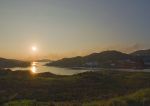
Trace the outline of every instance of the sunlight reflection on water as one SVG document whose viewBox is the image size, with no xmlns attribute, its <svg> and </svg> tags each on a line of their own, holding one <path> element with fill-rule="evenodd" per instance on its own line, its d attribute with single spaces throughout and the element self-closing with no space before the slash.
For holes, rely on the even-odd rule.
<svg viewBox="0 0 150 106">
<path fill-rule="evenodd" d="M 90 70 L 80 69 L 74 69 L 62 68 L 49 66 L 45 66 L 46 63 L 49 63 L 47 62 L 32 62 L 30 67 L 22 68 L 24 67 L 9 68 L 13 71 L 20 70 L 28 70 L 32 72 L 34 74 L 35 73 L 39 73 L 48 72 L 59 75 L 71 75 L 84 72 L 89 71 Z"/>
<path fill-rule="evenodd" d="M 19 70 L 30 70 L 33 74 L 35 73 L 39 73 L 48 72 L 59 75 L 71 75 L 80 73 L 88 71 L 96 71 L 107 70 L 109 69 L 98 68 L 99 69 L 76 69 L 62 68 L 49 66 L 45 66 L 45 64 L 48 62 L 32 62 L 30 67 L 24 68 L 19 67 L 13 68 L 9 68 L 14 71 Z M 139 70 L 129 69 L 114 69 L 120 71 L 136 72 L 150 72 L 150 69 Z M 109 71 L 110 70 L 111 70 L 110 68 Z M 114 70 L 113 68 L 112 70 Z"/>
<path fill-rule="evenodd" d="M 36 73 L 37 71 L 37 65 L 36 67 L 37 63 L 36 62 L 32 62 L 30 71 L 33 73 Z"/>
</svg>

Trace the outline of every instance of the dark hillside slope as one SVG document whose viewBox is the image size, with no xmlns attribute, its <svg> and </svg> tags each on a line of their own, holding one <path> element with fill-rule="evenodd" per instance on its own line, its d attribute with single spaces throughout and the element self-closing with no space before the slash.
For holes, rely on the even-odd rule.
<svg viewBox="0 0 150 106">
<path fill-rule="evenodd" d="M 144 62 L 146 68 L 150 68 L 150 49 L 146 50 L 142 50 L 136 51 L 132 53 L 131 54 L 131 55 L 140 57 Z"/>
<path fill-rule="evenodd" d="M 98 53 L 94 53 L 87 56 L 81 57 L 77 56 L 79 57 L 67 58 L 66 58 L 56 61 L 46 64 L 49 66 L 53 66 L 66 67 L 93 67 L 110 68 L 143 68 L 143 63 L 142 59 L 141 59 L 136 56 L 134 56 L 127 54 L 116 51 L 103 51 L 105 52 Z"/>
<path fill-rule="evenodd" d="M 30 66 L 30 62 L 23 61 L 12 59 L 10 59 L 0 58 L 0 68 L 6 68 L 19 67 L 25 67 Z"/>
</svg>

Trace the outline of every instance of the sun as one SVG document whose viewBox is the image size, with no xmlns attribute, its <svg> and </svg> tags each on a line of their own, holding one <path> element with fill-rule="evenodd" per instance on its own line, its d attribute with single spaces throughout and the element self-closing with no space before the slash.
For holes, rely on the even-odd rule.
<svg viewBox="0 0 150 106">
<path fill-rule="evenodd" d="M 36 46 L 32 46 L 32 50 L 33 52 L 37 51 L 37 47 Z"/>
</svg>

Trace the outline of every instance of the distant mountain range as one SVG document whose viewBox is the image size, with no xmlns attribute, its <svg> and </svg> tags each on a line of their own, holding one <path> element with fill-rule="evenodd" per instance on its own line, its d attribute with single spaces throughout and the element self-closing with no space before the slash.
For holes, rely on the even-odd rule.
<svg viewBox="0 0 150 106">
<path fill-rule="evenodd" d="M 49 63 L 45 65 L 49 66 L 66 67 L 72 67 L 70 68 L 79 67 L 87 67 L 104 68 L 139 68 L 150 68 L 150 49 L 146 50 L 142 50 L 136 51 L 132 53 L 128 54 L 113 50 L 114 51 L 105 51 L 98 53 L 94 53 L 83 57 L 79 56 L 71 58 L 64 58 L 60 60 L 55 61 L 51 61 L 47 59 L 38 60 L 38 62 L 49 62 Z M 0 68 L 5 68 L 22 67 L 26 67 L 30 66 L 30 62 L 23 61 L 12 59 L 10 59 L 0 58 Z"/>
<path fill-rule="evenodd" d="M 83 57 L 79 56 L 71 58 L 64 58 L 60 60 L 51 62 L 45 65 L 50 66 L 67 67 L 88 67 L 105 68 L 132 68 L 137 69 L 142 68 L 146 68 L 150 67 L 150 50 L 141 50 L 134 52 L 130 54 L 128 54 L 113 50 L 114 51 L 104 51 L 100 53 L 94 53 Z"/>
<path fill-rule="evenodd" d="M 0 68 L 7 68 L 20 67 L 25 67 L 30 66 L 30 62 L 23 61 L 12 59 L 10 59 L 0 58 Z"/>
</svg>

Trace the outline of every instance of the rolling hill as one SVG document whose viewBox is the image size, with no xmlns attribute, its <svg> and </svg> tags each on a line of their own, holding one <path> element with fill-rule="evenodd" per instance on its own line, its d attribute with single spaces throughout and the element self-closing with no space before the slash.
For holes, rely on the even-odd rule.
<svg viewBox="0 0 150 106">
<path fill-rule="evenodd" d="M 66 67 L 92 67 L 109 68 L 144 68 L 144 64 L 142 59 L 137 56 L 132 56 L 134 55 L 127 54 L 117 51 L 106 51 L 99 53 L 94 53 L 83 57 L 77 56 L 79 57 L 67 58 L 66 58 L 56 61 L 46 64 L 47 66 L 51 66 Z"/>
<path fill-rule="evenodd" d="M 142 56 L 146 55 L 144 56 L 150 56 L 150 49 L 146 50 L 139 50 L 132 53 L 131 54 L 133 55 Z"/>
<path fill-rule="evenodd" d="M 20 67 L 25 67 L 30 66 L 30 62 L 23 61 L 12 59 L 10 59 L 0 58 L 0 68 L 7 68 Z"/>
<path fill-rule="evenodd" d="M 131 55 L 140 57 L 144 62 L 146 68 L 150 68 L 150 49 L 146 50 L 139 50 L 132 53 L 131 54 Z"/>
</svg>

